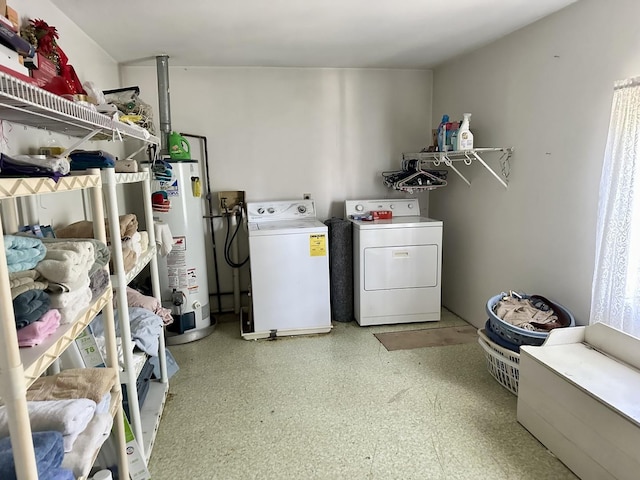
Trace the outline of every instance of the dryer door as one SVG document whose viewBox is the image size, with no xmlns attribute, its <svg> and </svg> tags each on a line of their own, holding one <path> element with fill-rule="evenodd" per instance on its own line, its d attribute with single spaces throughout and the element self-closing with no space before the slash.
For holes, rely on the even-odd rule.
<svg viewBox="0 0 640 480">
<path fill-rule="evenodd" d="M 434 244 L 421 245 L 370 247 L 364 249 L 364 290 L 368 291 L 435 287 L 438 283 L 439 260 L 438 251 L 438 245 Z"/>
</svg>

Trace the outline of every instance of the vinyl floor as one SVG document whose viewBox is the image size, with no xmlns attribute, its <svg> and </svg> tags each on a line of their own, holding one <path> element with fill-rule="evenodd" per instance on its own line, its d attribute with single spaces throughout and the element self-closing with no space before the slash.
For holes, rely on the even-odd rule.
<svg viewBox="0 0 640 480">
<path fill-rule="evenodd" d="M 440 323 L 363 327 L 354 323 L 336 323 L 330 334 L 252 341 L 242 340 L 238 321 L 232 316 L 221 317 L 213 335 L 189 344 L 169 347 L 180 368 L 170 380 L 169 395 L 149 466 L 153 479 L 225 480 L 268 479 L 479 480 L 560 480 L 577 478 L 516 421 L 516 397 L 496 382 L 486 369 L 484 353 L 477 343 L 389 351 L 375 338 L 374 333 L 432 327 L 463 326 L 468 324 L 445 309 Z"/>
</svg>

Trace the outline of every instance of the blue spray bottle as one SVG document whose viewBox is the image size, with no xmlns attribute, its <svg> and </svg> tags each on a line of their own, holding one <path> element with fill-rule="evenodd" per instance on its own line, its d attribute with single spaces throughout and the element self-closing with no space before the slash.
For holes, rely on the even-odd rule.
<svg viewBox="0 0 640 480">
<path fill-rule="evenodd" d="M 441 122 L 438 127 L 437 133 L 438 149 L 441 152 L 446 151 L 446 125 L 449 121 L 449 116 L 445 114 L 442 118 Z"/>
</svg>

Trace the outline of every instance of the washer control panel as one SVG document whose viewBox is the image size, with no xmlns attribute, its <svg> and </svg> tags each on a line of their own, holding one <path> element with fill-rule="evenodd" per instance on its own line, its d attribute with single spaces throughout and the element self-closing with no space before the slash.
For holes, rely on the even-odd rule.
<svg viewBox="0 0 640 480">
<path fill-rule="evenodd" d="M 315 204 L 313 200 L 292 200 L 290 201 L 254 202 L 247 203 L 247 213 L 249 222 L 277 221 L 297 219 L 311 219 L 316 218 Z"/>
<path fill-rule="evenodd" d="M 347 219 L 353 215 L 362 215 L 372 211 L 391 210 L 394 217 L 399 216 L 420 216 L 420 208 L 418 199 L 384 199 L 380 200 L 349 200 L 345 201 L 345 214 Z"/>
</svg>

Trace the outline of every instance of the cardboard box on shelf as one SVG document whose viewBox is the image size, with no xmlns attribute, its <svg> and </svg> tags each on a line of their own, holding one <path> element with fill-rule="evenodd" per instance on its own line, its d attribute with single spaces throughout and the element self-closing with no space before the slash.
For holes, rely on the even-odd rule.
<svg viewBox="0 0 640 480">
<path fill-rule="evenodd" d="M 8 5 L 6 5 L 6 17 L 10 20 L 13 25 L 15 30 L 18 31 L 20 27 L 19 22 L 19 15 L 15 9 Z"/>
</svg>

